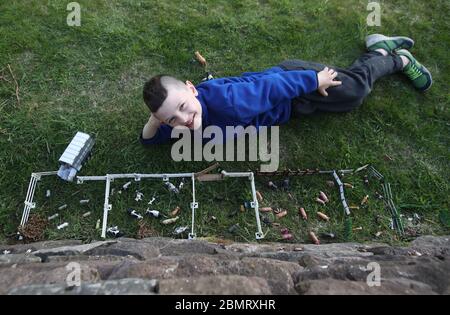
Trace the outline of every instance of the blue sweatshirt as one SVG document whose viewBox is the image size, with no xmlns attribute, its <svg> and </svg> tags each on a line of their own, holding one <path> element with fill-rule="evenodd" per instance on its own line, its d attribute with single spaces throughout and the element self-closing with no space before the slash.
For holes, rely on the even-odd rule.
<svg viewBox="0 0 450 315">
<path fill-rule="evenodd" d="M 203 82 L 196 86 L 198 93 L 197 97 L 202 107 L 202 128 L 212 125 L 219 126 L 222 130 L 223 135 L 226 135 L 225 126 L 241 126 L 245 127 L 252 125 L 256 127 L 278 125 L 286 123 L 289 119 L 291 114 L 291 99 L 313 92 L 318 88 L 317 73 L 312 70 L 294 70 L 286 71 L 279 67 L 273 67 L 261 72 L 251 72 L 243 73 L 241 77 L 228 77 L 215 79 Z M 159 127 L 154 137 L 147 139 L 140 138 L 143 145 L 168 143 L 171 139 L 172 127 L 164 124 Z"/>
</svg>

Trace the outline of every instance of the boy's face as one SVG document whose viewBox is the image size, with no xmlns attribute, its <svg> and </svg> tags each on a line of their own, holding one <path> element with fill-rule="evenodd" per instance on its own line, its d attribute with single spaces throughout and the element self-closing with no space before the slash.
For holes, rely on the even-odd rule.
<svg viewBox="0 0 450 315">
<path fill-rule="evenodd" d="M 186 80 L 186 89 L 178 88 L 171 86 L 167 86 L 167 97 L 157 112 L 152 114 L 163 123 L 170 125 L 172 127 L 181 126 L 185 126 L 192 130 L 200 128 L 202 124 L 202 108 L 200 103 L 196 97 L 198 93 L 194 85 L 190 82 Z"/>
</svg>

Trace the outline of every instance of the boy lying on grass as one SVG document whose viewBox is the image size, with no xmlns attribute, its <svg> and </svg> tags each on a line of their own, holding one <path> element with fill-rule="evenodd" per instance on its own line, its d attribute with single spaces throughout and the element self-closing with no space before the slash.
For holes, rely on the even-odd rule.
<svg viewBox="0 0 450 315">
<path fill-rule="evenodd" d="M 195 130 L 213 125 L 220 127 L 225 135 L 225 126 L 271 126 L 284 124 L 293 116 L 310 114 L 316 111 L 337 112 L 347 112 L 359 107 L 372 89 L 375 81 L 380 78 L 400 71 L 408 77 L 416 89 L 423 91 L 429 89 L 432 83 L 432 77 L 428 69 L 419 63 L 408 50 L 413 47 L 414 41 L 407 37 L 389 37 L 379 34 L 373 34 L 366 37 L 366 45 L 368 52 L 359 57 L 350 67 L 345 69 L 330 67 L 317 63 L 298 60 L 287 60 L 276 66 L 261 72 L 244 73 L 239 77 L 228 77 L 215 79 L 203 82 L 195 86 L 189 81 L 183 82 L 173 77 L 165 75 L 155 76 L 145 83 L 143 94 L 145 102 L 152 114 L 142 131 L 140 139 L 143 145 L 159 144 L 170 142 L 172 127 L 183 126 Z"/>
</svg>

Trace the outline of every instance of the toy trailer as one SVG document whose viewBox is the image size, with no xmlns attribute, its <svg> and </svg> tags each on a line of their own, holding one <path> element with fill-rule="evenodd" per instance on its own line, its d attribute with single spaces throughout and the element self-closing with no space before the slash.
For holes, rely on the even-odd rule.
<svg viewBox="0 0 450 315">
<path fill-rule="evenodd" d="M 64 180 L 69 181 L 73 180 L 77 172 L 81 170 L 83 164 L 87 159 L 89 157 L 95 141 L 91 136 L 85 133 L 81 132 L 77 132 L 72 140 L 61 156 L 59 160 L 61 165 L 58 171 L 58 176 Z"/>
</svg>

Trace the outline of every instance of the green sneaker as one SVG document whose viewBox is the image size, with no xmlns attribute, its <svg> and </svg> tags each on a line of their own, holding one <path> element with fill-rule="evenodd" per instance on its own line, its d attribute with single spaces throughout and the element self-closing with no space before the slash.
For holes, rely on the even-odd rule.
<svg viewBox="0 0 450 315">
<path fill-rule="evenodd" d="M 432 76 L 429 70 L 424 66 L 418 62 L 408 50 L 404 49 L 396 50 L 396 55 L 404 56 L 408 58 L 410 62 L 403 69 L 404 74 L 409 78 L 416 89 L 423 91 L 425 91 L 431 87 L 432 83 Z"/>
<path fill-rule="evenodd" d="M 373 34 L 366 37 L 366 46 L 369 51 L 373 51 L 380 48 L 390 52 L 400 48 L 409 49 L 414 46 L 414 42 L 411 38 L 398 36 L 399 37 L 388 37 L 381 34 Z"/>
</svg>

